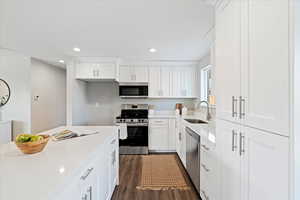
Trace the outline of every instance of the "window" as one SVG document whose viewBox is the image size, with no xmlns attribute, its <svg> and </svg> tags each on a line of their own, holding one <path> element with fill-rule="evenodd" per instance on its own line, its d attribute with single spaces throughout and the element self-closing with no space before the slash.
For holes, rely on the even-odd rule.
<svg viewBox="0 0 300 200">
<path fill-rule="evenodd" d="M 201 88 L 200 95 L 201 101 L 209 101 L 209 96 L 213 94 L 211 94 L 212 84 L 212 69 L 211 65 L 208 66 L 201 69 Z"/>
</svg>

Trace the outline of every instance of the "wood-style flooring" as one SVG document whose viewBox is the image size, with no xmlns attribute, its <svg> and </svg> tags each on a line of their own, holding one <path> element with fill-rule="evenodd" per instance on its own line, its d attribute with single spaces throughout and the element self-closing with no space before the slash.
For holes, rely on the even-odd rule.
<svg viewBox="0 0 300 200">
<path fill-rule="evenodd" d="M 120 158 L 120 184 L 116 188 L 112 197 L 112 200 L 201 200 L 197 193 L 195 189 L 191 183 L 178 157 L 177 158 L 178 164 L 188 184 L 192 188 L 189 190 L 175 190 L 157 191 L 147 190 L 143 191 L 141 190 L 137 190 L 136 187 L 139 183 L 141 178 L 142 164 L 142 160 L 140 155 L 121 155 Z"/>
</svg>

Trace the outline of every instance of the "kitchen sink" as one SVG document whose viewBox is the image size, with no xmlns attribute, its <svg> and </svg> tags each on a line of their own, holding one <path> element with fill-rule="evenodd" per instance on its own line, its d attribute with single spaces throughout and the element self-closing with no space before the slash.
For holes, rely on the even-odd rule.
<svg viewBox="0 0 300 200">
<path fill-rule="evenodd" d="M 187 122 L 195 124 L 207 124 L 207 122 L 197 119 L 185 119 Z"/>
</svg>

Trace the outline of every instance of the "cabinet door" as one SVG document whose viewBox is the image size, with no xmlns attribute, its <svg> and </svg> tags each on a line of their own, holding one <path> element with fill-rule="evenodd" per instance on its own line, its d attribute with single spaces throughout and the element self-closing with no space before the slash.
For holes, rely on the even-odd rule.
<svg viewBox="0 0 300 200">
<path fill-rule="evenodd" d="M 223 120 L 218 120 L 216 123 L 218 137 L 217 138 L 217 143 L 220 147 L 218 150 L 219 157 L 221 158 L 220 167 L 221 171 L 221 175 L 220 194 L 221 200 L 241 200 L 241 175 L 240 177 L 241 170 L 241 166 L 240 157 L 238 149 L 238 134 L 240 130 L 240 126 Z"/>
<path fill-rule="evenodd" d="M 81 63 L 76 66 L 76 78 L 79 79 L 94 79 L 96 75 L 96 69 L 94 65 L 90 63 Z"/>
<path fill-rule="evenodd" d="M 134 81 L 133 76 L 133 70 L 131 66 L 120 66 L 119 71 L 120 75 L 119 76 L 119 81 L 122 82 L 129 83 L 127 82 L 132 82 Z"/>
<path fill-rule="evenodd" d="M 116 79 L 116 68 L 115 64 L 111 64 L 107 63 L 108 64 L 100 64 L 100 78 L 103 79 Z"/>
<path fill-rule="evenodd" d="M 289 73 L 290 73 L 289 56 L 289 0 L 271 0 L 265 1 L 253 0 L 249 0 L 248 28 L 244 31 L 248 39 L 248 43 L 244 42 L 245 55 L 242 67 L 243 82 L 242 95 L 245 99 L 245 106 L 242 112 L 245 113 L 245 124 L 250 126 L 288 136 L 289 134 L 289 113 L 290 98 L 289 84 L 290 80 Z"/>
<path fill-rule="evenodd" d="M 242 156 L 242 175 L 243 179 L 242 183 L 243 187 L 243 200 L 276 200 L 289 199 L 289 140 L 287 137 L 275 135 L 251 128 L 245 128 L 244 133 L 245 138 L 242 143 L 242 148 L 244 152 Z"/>
<path fill-rule="evenodd" d="M 82 200 L 83 194 L 81 193 L 79 184 L 78 180 L 74 180 L 72 184 L 68 187 L 65 188 L 63 193 L 57 196 L 58 197 L 54 199 L 56 200 Z"/>
<path fill-rule="evenodd" d="M 168 135 L 168 126 L 150 126 L 149 137 L 149 148 L 150 150 L 159 151 L 167 151 L 168 149 L 169 140 Z"/>
<path fill-rule="evenodd" d="M 170 95 L 170 68 L 168 67 L 161 67 L 161 74 L 160 79 L 161 79 L 160 83 L 161 92 L 160 96 L 165 97 L 169 97 Z"/>
<path fill-rule="evenodd" d="M 169 151 L 176 151 L 176 135 L 175 131 L 176 127 L 175 128 L 176 120 L 174 119 L 169 119 L 169 131 L 168 129 L 169 137 L 169 142 L 168 147 L 169 145 Z"/>
<path fill-rule="evenodd" d="M 196 97 L 196 73 L 195 68 L 191 66 L 192 67 L 185 67 L 185 69 L 183 73 L 184 75 L 184 91 L 185 96 L 190 97 Z"/>
<path fill-rule="evenodd" d="M 179 118 L 175 120 L 175 137 L 176 145 L 175 143 L 176 147 L 176 151 L 179 157 L 180 157 L 181 149 L 181 140 L 180 125 L 180 120 Z"/>
<path fill-rule="evenodd" d="M 182 91 L 181 84 L 181 74 L 180 67 L 172 67 L 172 69 L 170 73 L 170 95 L 173 97 L 180 97 L 181 95 L 181 89 Z"/>
<path fill-rule="evenodd" d="M 102 200 L 107 200 L 109 196 L 109 171 L 110 164 L 109 166 L 109 152 L 108 150 L 104 152 L 101 155 L 101 160 L 100 158 L 98 162 L 99 170 L 98 178 L 99 188 L 99 199 Z"/>
<path fill-rule="evenodd" d="M 148 81 L 148 67 L 144 66 L 137 66 L 135 67 L 134 68 L 134 81 L 136 82 L 143 83 L 147 83 Z"/>
<path fill-rule="evenodd" d="M 152 97 L 159 97 L 161 92 L 160 91 L 160 80 L 161 82 L 160 73 L 160 67 L 150 67 L 149 70 L 149 96 Z"/>
<path fill-rule="evenodd" d="M 216 13 L 216 36 L 215 49 L 216 67 L 215 71 L 216 75 L 216 99 L 218 107 L 217 117 L 223 119 L 234 121 L 238 120 L 238 104 L 237 100 L 241 93 L 241 63 L 240 59 L 241 55 L 241 50 L 240 46 L 241 40 L 241 29 L 240 25 L 241 21 L 240 8 L 240 1 L 236 0 L 233 0 L 222 10 Z"/>
</svg>

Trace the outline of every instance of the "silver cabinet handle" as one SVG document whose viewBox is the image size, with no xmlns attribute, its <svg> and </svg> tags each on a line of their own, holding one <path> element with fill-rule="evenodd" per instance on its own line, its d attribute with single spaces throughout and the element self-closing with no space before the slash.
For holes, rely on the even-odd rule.
<svg viewBox="0 0 300 200">
<path fill-rule="evenodd" d="M 181 141 L 181 132 L 179 132 L 179 141 Z"/>
<path fill-rule="evenodd" d="M 206 165 L 205 164 L 201 164 L 202 168 L 207 172 L 211 171 L 206 167 Z"/>
<path fill-rule="evenodd" d="M 203 148 L 204 149 L 207 151 L 209 151 L 211 149 L 205 145 L 201 145 Z"/>
<path fill-rule="evenodd" d="M 238 99 L 235 98 L 235 96 L 232 96 L 232 116 L 233 118 L 237 116 L 236 105 L 236 104 L 238 100 Z"/>
<path fill-rule="evenodd" d="M 237 147 L 236 142 L 235 144 L 237 134 L 234 129 L 233 131 L 232 129 L 232 151 L 234 152 Z"/>
<path fill-rule="evenodd" d="M 116 139 L 112 140 L 110 144 L 114 144 L 116 141 Z"/>
<path fill-rule="evenodd" d="M 82 200 L 87 200 L 87 194 L 85 194 L 82 198 Z"/>
<path fill-rule="evenodd" d="M 239 151 L 240 155 L 241 157 L 245 152 L 244 141 L 245 137 L 241 132 L 240 134 L 240 153 Z"/>
<path fill-rule="evenodd" d="M 244 118 L 245 114 L 245 100 L 241 95 L 239 98 L 239 118 L 242 119 Z"/>
<path fill-rule="evenodd" d="M 89 194 L 89 200 L 92 200 L 92 187 L 91 185 L 87 191 Z"/>
<path fill-rule="evenodd" d="M 90 167 L 87 171 L 85 175 L 81 176 L 81 178 L 79 179 L 84 180 L 90 175 L 90 173 L 94 170 L 93 166 L 91 169 Z"/>
</svg>

